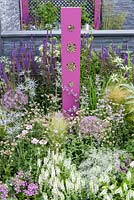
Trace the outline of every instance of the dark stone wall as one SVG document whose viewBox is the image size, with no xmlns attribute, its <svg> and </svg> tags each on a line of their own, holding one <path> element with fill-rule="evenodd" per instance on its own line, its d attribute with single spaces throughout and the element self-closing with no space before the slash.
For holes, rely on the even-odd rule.
<svg viewBox="0 0 134 200">
<path fill-rule="evenodd" d="M 41 45 L 46 36 L 46 32 L 44 31 L 21 31 L 23 32 L 18 31 L 15 32 L 2 32 L 1 37 L 1 43 L 2 41 L 1 48 L 1 55 L 5 55 L 7 56 L 11 55 L 11 51 L 13 50 L 14 46 L 19 46 L 21 42 L 30 46 L 31 45 L 33 45 L 33 47 L 35 54 L 38 54 L 38 49 L 39 45 Z M 128 45 L 130 51 L 134 51 L 134 32 L 133 30 L 109 31 L 105 31 L 101 30 L 99 31 L 92 31 L 91 35 L 92 34 L 94 38 L 93 43 L 93 48 L 98 49 L 100 49 L 103 45 L 105 46 L 109 46 L 112 44 L 116 46 L 122 46 L 123 49 L 126 50 L 126 45 Z M 60 31 L 54 31 L 53 34 L 55 36 L 59 36 L 60 38 Z M 85 36 L 83 37 L 85 37 L 87 33 L 89 36 L 88 32 L 82 32 L 82 36 L 84 34 Z"/>
</svg>

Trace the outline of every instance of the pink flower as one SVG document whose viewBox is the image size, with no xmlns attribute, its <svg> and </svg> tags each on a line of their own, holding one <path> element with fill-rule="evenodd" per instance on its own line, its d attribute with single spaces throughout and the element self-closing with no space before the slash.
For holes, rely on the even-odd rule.
<svg viewBox="0 0 134 200">
<path fill-rule="evenodd" d="M 39 190 L 38 184 L 32 183 L 30 183 L 27 188 L 27 189 L 24 190 L 24 192 L 26 195 L 31 197 L 37 194 L 38 194 L 38 188 Z"/>
<path fill-rule="evenodd" d="M 28 134 L 28 130 L 23 130 L 20 135 L 19 135 L 15 137 L 20 139 L 23 138 Z"/>
<path fill-rule="evenodd" d="M 33 126 L 32 128 L 32 125 L 25 124 L 27 125 L 25 125 L 27 131 L 28 130 L 32 130 Z"/>
<path fill-rule="evenodd" d="M 23 130 L 22 133 L 22 135 L 24 135 L 28 134 L 28 130 Z"/>
<path fill-rule="evenodd" d="M 38 144 L 39 142 L 40 141 L 35 138 L 34 137 L 31 141 L 32 144 Z"/>
<path fill-rule="evenodd" d="M 42 145 L 46 145 L 47 143 L 47 141 L 42 139 L 42 140 L 39 141 L 39 144 Z"/>
</svg>

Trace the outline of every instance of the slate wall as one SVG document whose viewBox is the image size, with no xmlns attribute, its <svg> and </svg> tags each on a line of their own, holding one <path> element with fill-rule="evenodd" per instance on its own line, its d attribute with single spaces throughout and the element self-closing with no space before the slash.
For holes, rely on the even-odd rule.
<svg viewBox="0 0 134 200">
<path fill-rule="evenodd" d="M 21 31 L 17 31 L 15 32 L 2 32 L 1 35 L 1 55 L 7 55 L 7 56 L 11 55 L 11 52 L 14 47 L 15 46 L 19 46 L 21 42 L 30 45 L 32 44 L 36 55 L 38 53 L 38 49 L 39 45 L 41 45 L 46 36 L 46 32 L 44 31 L 25 31 L 19 32 Z M 119 31 L 111 30 L 113 31 L 107 30 L 109 31 L 101 30 L 92 31 L 92 34 L 94 38 L 93 43 L 93 48 L 98 49 L 100 49 L 103 45 L 106 46 L 113 44 L 116 46 L 122 46 L 122 47 L 125 51 L 126 47 L 127 44 L 128 46 L 130 51 L 134 51 L 134 30 L 117 30 Z M 60 31 L 53 31 L 53 35 L 56 36 L 56 35 L 60 37 Z M 87 32 L 83 32 L 80 34 L 84 35 L 88 33 Z"/>
</svg>

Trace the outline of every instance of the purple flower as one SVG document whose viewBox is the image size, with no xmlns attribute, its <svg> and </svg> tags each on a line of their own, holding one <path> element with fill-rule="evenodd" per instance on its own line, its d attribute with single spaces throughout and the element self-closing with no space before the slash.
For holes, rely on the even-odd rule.
<svg viewBox="0 0 134 200">
<path fill-rule="evenodd" d="M 13 181 L 14 191 L 15 189 L 16 194 L 17 194 L 23 191 L 21 190 L 24 189 L 26 187 L 27 183 L 26 181 L 22 180 L 18 177 L 16 176 L 14 180 Z"/>
<path fill-rule="evenodd" d="M 20 192 L 21 193 L 27 196 L 33 196 L 37 194 L 38 194 L 38 188 L 39 188 L 37 183 L 35 183 L 31 182 L 31 180 L 29 172 L 27 172 L 19 171 L 13 180 L 13 188 L 17 196 Z"/>
<path fill-rule="evenodd" d="M 32 196 L 36 195 L 37 193 L 38 195 L 38 187 L 39 189 L 38 184 L 32 183 L 31 183 L 26 187 L 28 188 L 24 190 L 24 194 L 31 197 Z"/>
<path fill-rule="evenodd" d="M 8 196 L 8 192 L 7 188 L 4 184 L 0 184 L 0 196 L 1 200 L 6 200 Z"/>
<path fill-rule="evenodd" d="M 128 166 L 130 162 L 130 158 L 128 156 L 127 158 L 125 158 L 124 162 L 126 167 L 127 166 Z"/>
<path fill-rule="evenodd" d="M 87 116 L 83 118 L 80 122 L 80 132 L 83 134 L 91 135 L 92 136 L 96 139 L 98 139 L 96 140 L 100 139 L 100 132 L 101 134 L 103 130 L 104 131 L 106 127 L 106 123 L 104 122 L 102 122 L 104 121 L 100 119 L 95 116 Z"/>
<path fill-rule="evenodd" d="M 13 59 L 16 58 L 16 49 L 15 46 L 11 53 L 11 56 Z"/>
<path fill-rule="evenodd" d="M 27 196 L 31 196 L 30 197 L 35 195 L 38 194 L 38 190 L 39 188 L 37 183 L 30 182 L 30 179 L 29 172 L 27 172 L 19 171 L 13 180 L 13 183 L 12 181 L 14 190 L 16 193 L 16 195 L 20 193 L 22 193 Z"/>
<path fill-rule="evenodd" d="M 1 102 L 3 107 L 6 109 L 20 109 L 22 105 L 24 105 L 28 104 L 28 99 L 27 95 L 26 95 L 21 91 L 17 89 L 18 90 L 9 89 L 2 97 L 2 98 Z"/>
</svg>

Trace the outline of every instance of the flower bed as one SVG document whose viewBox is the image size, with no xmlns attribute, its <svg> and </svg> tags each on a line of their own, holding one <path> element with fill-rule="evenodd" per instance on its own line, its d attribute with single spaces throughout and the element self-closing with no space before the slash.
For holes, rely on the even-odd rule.
<svg viewBox="0 0 134 200">
<path fill-rule="evenodd" d="M 81 85 L 80 108 L 76 116 L 68 117 L 64 116 L 61 111 L 61 69 L 60 44 L 57 38 L 51 38 L 44 42 L 39 48 L 40 56 L 34 56 L 32 50 L 23 45 L 12 50 L 11 58 L 1 57 L 0 62 L 0 145 L 0 199 L 5 200 L 17 199 L 58 200 L 85 200 L 118 199 L 125 200 L 134 199 L 134 160 L 133 147 L 134 135 L 133 131 L 134 113 L 134 96 L 134 71 L 133 67 L 134 61 L 134 54 L 130 53 L 128 49 L 123 53 L 121 48 L 112 46 L 108 47 L 104 47 L 99 51 L 95 51 L 92 47 L 92 41 L 85 37 L 82 41 L 81 52 Z"/>
</svg>

